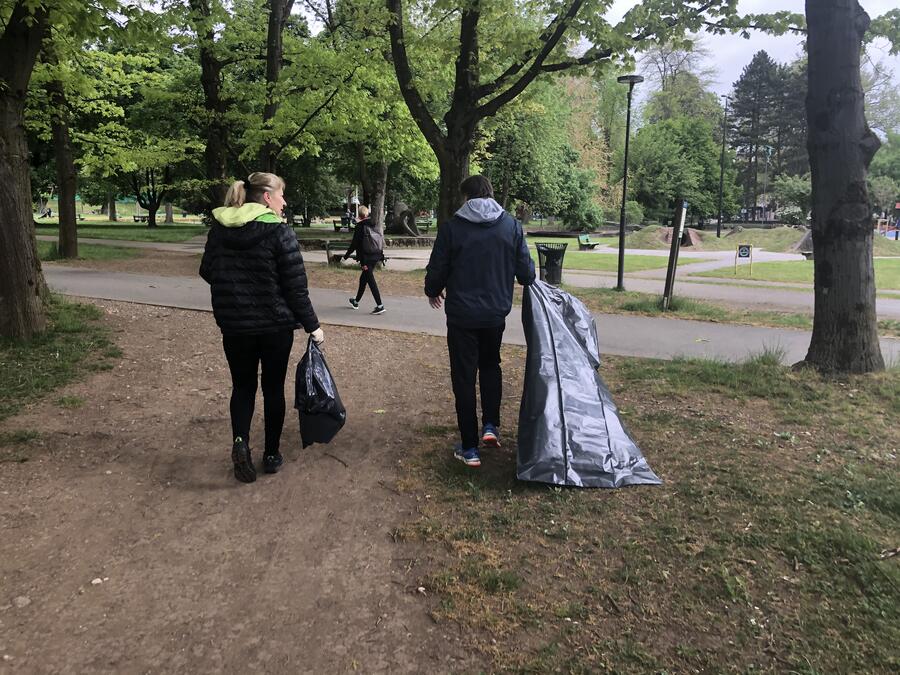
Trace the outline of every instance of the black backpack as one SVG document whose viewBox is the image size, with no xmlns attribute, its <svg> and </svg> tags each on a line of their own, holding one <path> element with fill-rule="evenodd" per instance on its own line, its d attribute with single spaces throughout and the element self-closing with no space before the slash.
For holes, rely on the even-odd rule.
<svg viewBox="0 0 900 675">
<path fill-rule="evenodd" d="M 380 230 L 368 221 L 363 227 L 360 246 L 360 252 L 366 257 L 382 255 L 384 244 L 384 237 Z"/>
</svg>

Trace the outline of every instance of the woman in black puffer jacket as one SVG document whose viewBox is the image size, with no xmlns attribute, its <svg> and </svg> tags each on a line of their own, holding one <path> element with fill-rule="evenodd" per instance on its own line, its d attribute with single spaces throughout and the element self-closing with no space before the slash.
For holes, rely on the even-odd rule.
<svg viewBox="0 0 900 675">
<path fill-rule="evenodd" d="M 230 405 L 233 443 L 232 456 L 235 477 L 242 482 L 254 482 L 256 475 L 248 444 L 257 388 L 260 362 L 264 402 L 265 446 L 262 465 L 265 472 L 276 473 L 284 462 L 279 448 L 285 413 L 284 385 L 295 328 L 302 327 L 318 345 L 325 340 L 309 297 L 306 274 L 296 235 L 290 226 L 280 221 L 284 205 L 284 181 L 274 174 L 258 172 L 233 184 L 226 195 L 225 206 L 213 210 L 215 223 L 210 230 L 200 269 L 200 276 L 210 284 L 214 317 L 223 334 L 223 344 L 233 383 Z"/>
<path fill-rule="evenodd" d="M 360 205 L 358 209 L 358 220 L 351 243 L 343 257 L 347 260 L 355 250 L 361 267 L 361 272 L 356 296 L 348 299 L 352 309 L 358 309 L 367 285 L 371 291 L 374 300 L 376 304 L 371 314 L 383 314 L 385 310 L 374 274 L 375 267 L 385 259 L 383 251 L 384 240 L 380 230 L 372 222 L 369 217 L 370 211 L 368 207 Z"/>
</svg>

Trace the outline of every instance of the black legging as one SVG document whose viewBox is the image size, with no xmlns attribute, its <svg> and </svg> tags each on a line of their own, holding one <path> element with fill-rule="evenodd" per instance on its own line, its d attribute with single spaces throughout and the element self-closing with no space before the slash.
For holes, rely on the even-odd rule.
<svg viewBox="0 0 900 675">
<path fill-rule="evenodd" d="M 223 335 L 223 346 L 232 377 L 233 388 L 230 403 L 230 409 L 233 438 L 240 437 L 249 443 L 250 426 L 254 412 L 260 361 L 262 365 L 261 379 L 264 403 L 265 441 L 266 453 L 278 452 L 285 414 L 284 384 L 293 341 L 293 330 L 284 330 L 278 332 L 259 335 Z"/>
<path fill-rule="evenodd" d="M 380 293 L 375 279 L 374 270 L 376 263 L 372 263 L 366 261 L 361 263 L 365 269 L 361 271 L 356 299 L 357 304 L 362 298 L 367 284 L 370 289 L 377 306 L 382 304 Z"/>
</svg>

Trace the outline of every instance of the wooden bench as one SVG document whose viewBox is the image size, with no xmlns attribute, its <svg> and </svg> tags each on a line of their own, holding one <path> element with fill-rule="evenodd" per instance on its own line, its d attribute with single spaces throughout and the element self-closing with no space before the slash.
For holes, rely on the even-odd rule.
<svg viewBox="0 0 900 675">
<path fill-rule="evenodd" d="M 135 223 L 140 222 L 147 222 L 148 218 L 148 216 L 144 215 L 133 215 L 133 219 Z"/>
<path fill-rule="evenodd" d="M 432 225 L 432 218 L 416 218 L 415 221 L 416 227 L 420 232 L 429 233 Z"/>
<path fill-rule="evenodd" d="M 591 242 L 589 234 L 582 234 L 578 236 L 579 251 L 583 251 L 588 250 L 592 250 L 600 244 L 600 242 Z"/>
</svg>

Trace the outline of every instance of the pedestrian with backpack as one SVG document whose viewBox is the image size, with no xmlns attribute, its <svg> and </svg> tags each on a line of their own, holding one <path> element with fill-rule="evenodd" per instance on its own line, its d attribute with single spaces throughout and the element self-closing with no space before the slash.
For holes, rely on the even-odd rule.
<svg viewBox="0 0 900 675">
<path fill-rule="evenodd" d="M 214 223 L 210 229 L 200 268 L 200 276 L 210 284 L 214 317 L 223 335 L 223 346 L 233 384 L 230 405 L 233 444 L 232 457 L 235 479 L 247 483 L 257 480 L 249 445 L 250 427 L 254 411 L 260 368 L 264 404 L 265 444 L 262 466 L 265 473 L 276 473 L 284 462 L 279 449 L 285 414 L 284 385 L 295 329 L 301 326 L 318 346 L 324 342 L 324 335 L 309 297 L 306 273 L 296 234 L 280 217 L 285 206 L 283 179 L 271 173 L 257 172 L 232 184 L 226 195 L 224 207 L 213 209 Z"/>
<path fill-rule="evenodd" d="M 349 304 L 353 309 L 357 309 L 368 285 L 376 305 L 371 313 L 377 315 L 385 312 L 385 308 L 376 282 L 374 273 L 375 267 L 385 259 L 383 251 L 384 243 L 384 237 L 380 230 L 369 218 L 370 212 L 369 208 L 361 205 L 358 209 L 358 219 L 350 245 L 343 257 L 345 259 L 349 258 L 353 252 L 357 252 L 357 258 L 361 266 L 361 273 L 356 297 L 349 299 Z"/>
<path fill-rule="evenodd" d="M 451 380 L 461 441 L 453 455 L 470 467 L 480 467 L 479 441 L 486 447 L 500 447 L 500 407 L 502 395 L 502 377 L 500 351 L 506 318 L 512 307 L 514 281 L 527 286 L 534 282 L 535 272 L 521 225 L 494 200 L 490 180 L 477 174 L 461 182 L 460 191 L 466 201 L 449 221 L 440 224 L 427 268 L 424 290 L 433 309 L 445 307 Z M 479 436 L 476 406 L 476 376 L 479 382 L 481 395 L 482 429 Z"/>
</svg>

